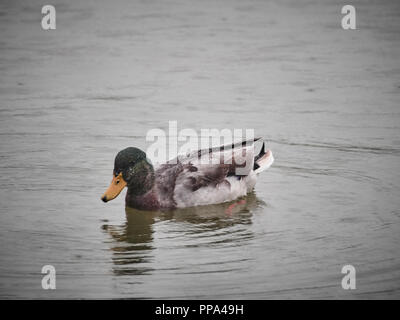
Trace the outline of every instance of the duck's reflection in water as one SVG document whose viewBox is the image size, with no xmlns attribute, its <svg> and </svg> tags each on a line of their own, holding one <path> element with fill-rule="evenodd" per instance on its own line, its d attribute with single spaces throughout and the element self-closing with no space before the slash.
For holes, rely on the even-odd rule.
<svg viewBox="0 0 400 320">
<path fill-rule="evenodd" d="M 153 252 L 155 248 L 154 239 L 157 233 L 163 233 L 158 237 L 157 246 L 163 242 L 175 242 L 177 247 L 186 247 L 211 246 L 239 242 L 253 238 L 253 234 L 248 226 L 252 223 L 251 219 L 252 215 L 258 208 L 267 206 L 252 193 L 247 196 L 233 202 L 166 211 L 142 211 L 126 207 L 126 222 L 122 225 L 104 225 L 103 229 L 109 233 L 113 239 L 111 248 L 113 252 L 114 274 L 119 275 L 146 274 L 153 270 L 152 262 L 154 257 Z M 165 226 L 157 227 L 165 223 Z"/>
</svg>

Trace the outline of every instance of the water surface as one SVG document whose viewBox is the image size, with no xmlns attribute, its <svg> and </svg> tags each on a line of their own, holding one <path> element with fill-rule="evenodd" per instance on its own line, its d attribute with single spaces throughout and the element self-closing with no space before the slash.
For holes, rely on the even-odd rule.
<svg viewBox="0 0 400 320">
<path fill-rule="evenodd" d="M 340 26 L 342 1 L 179 1 L 51 1 L 57 11 L 57 30 L 44 32 L 40 25 L 42 2 L 36 1 L 2 1 L 0 5 L 0 298 L 230 298 L 235 299 L 318 298 L 400 298 L 400 109 L 400 32 L 400 7 L 398 1 L 352 1 L 357 10 L 357 31 L 343 31 Z M 114 155 L 126 146 L 147 147 L 145 137 L 148 130 L 155 128 L 167 129 L 169 120 L 177 120 L 179 129 L 188 128 L 253 128 L 257 136 L 265 138 L 276 159 L 271 169 L 261 175 L 254 192 L 232 209 L 229 204 L 165 212 L 143 212 L 125 208 L 123 196 L 107 204 L 101 202 L 100 197 L 111 179 Z M 341 267 L 350 263 L 357 269 L 357 289 L 350 291 L 341 289 Z M 57 290 L 41 289 L 41 267 L 47 264 L 55 265 L 57 273 Z"/>
</svg>

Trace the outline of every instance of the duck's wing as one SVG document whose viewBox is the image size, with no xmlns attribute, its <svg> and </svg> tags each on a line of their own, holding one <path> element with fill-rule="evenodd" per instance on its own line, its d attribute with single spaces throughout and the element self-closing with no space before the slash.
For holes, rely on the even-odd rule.
<svg viewBox="0 0 400 320">
<path fill-rule="evenodd" d="M 225 179 L 231 176 L 235 176 L 239 179 L 248 175 L 254 168 L 255 162 L 255 156 L 254 143 L 257 139 L 248 140 L 237 143 L 214 148 L 199 150 L 191 153 L 185 156 L 180 156 L 163 165 L 157 170 L 156 175 L 161 178 L 160 181 L 168 181 L 169 186 L 164 189 L 170 192 L 179 184 L 179 187 L 185 187 L 189 191 L 195 191 L 203 187 L 212 185 L 216 186 L 222 183 L 226 183 Z"/>
<path fill-rule="evenodd" d="M 254 143 L 261 138 L 254 138 L 256 139 L 246 140 L 236 143 L 212 148 L 193 151 L 185 155 L 181 155 L 169 161 L 168 164 L 173 164 L 180 163 L 184 165 L 188 165 L 192 170 L 201 170 L 208 173 L 213 170 L 219 172 L 222 170 L 227 172 L 230 175 L 236 174 L 239 176 L 243 176 L 248 175 L 253 168 L 255 157 Z"/>
</svg>

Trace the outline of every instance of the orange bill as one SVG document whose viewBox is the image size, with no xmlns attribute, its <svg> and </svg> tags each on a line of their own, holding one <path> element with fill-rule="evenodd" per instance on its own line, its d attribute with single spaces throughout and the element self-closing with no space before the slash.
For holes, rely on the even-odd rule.
<svg viewBox="0 0 400 320">
<path fill-rule="evenodd" d="M 112 200 L 118 196 L 123 189 L 123 188 L 127 186 L 127 183 L 123 178 L 121 172 L 119 175 L 113 177 L 113 178 L 110 185 L 104 194 L 102 195 L 101 200 L 105 202 Z"/>
</svg>

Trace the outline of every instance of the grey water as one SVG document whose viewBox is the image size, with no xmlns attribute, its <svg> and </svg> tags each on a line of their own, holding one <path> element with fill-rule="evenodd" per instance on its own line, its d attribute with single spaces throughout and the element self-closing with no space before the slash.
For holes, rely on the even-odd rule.
<svg viewBox="0 0 400 320">
<path fill-rule="evenodd" d="M 0 7 L 0 299 L 158 298 L 205 299 L 400 299 L 400 18 L 400 3 L 394 0 L 374 1 L 352 1 L 357 13 L 357 30 L 341 29 L 343 1 L 179 0 L 157 1 L 51 1 L 57 12 L 57 30 L 44 31 L 41 27 L 41 1 L 2 1 Z M 128 146 L 147 148 L 146 133 L 153 128 L 167 129 L 171 120 L 177 120 L 178 128 L 254 129 L 256 136 L 263 136 L 275 157 L 274 165 L 260 176 L 254 192 L 240 202 L 161 212 L 144 212 L 124 207 L 124 195 L 106 204 L 99 199 L 111 180 L 114 157 L 118 151 Z M 356 268 L 356 290 L 344 290 L 341 285 L 343 266 L 349 264 Z M 42 290 L 43 265 L 53 265 L 56 270 L 56 290 Z"/>
</svg>

